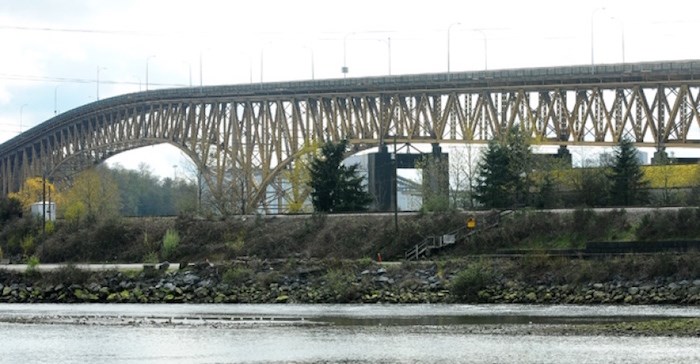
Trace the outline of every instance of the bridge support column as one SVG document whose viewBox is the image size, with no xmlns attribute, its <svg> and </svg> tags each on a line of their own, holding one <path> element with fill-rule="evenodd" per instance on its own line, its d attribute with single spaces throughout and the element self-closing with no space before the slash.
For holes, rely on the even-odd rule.
<svg viewBox="0 0 700 364">
<path fill-rule="evenodd" d="M 654 165 L 667 164 L 669 161 L 668 154 L 665 149 L 665 147 L 658 147 L 651 160 L 651 164 Z"/>
<path fill-rule="evenodd" d="M 560 145 L 559 149 L 557 151 L 556 158 L 560 159 L 564 161 L 570 166 L 572 165 L 572 156 L 566 145 Z"/>
<path fill-rule="evenodd" d="M 374 208 L 378 211 L 391 211 L 393 206 L 392 204 L 394 193 L 394 182 L 393 184 L 394 167 L 391 154 L 389 153 L 386 145 L 380 145 L 378 153 L 372 153 L 368 155 L 368 183 L 369 193 L 374 197 L 375 201 Z"/>
<path fill-rule="evenodd" d="M 449 157 L 447 153 L 443 153 L 442 149 L 438 143 L 432 143 L 432 153 L 423 156 L 423 162 L 422 170 L 423 180 L 423 206 L 429 210 L 449 207 Z"/>
</svg>

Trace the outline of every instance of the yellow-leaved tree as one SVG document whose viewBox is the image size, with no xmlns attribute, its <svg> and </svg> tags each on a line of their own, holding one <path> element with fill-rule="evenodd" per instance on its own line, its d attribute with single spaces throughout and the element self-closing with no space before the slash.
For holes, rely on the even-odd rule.
<svg viewBox="0 0 700 364">
<path fill-rule="evenodd" d="M 99 168 L 93 168 L 82 172 L 74 179 L 72 187 L 66 192 L 62 201 L 65 206 L 64 217 L 71 222 L 94 221 L 106 219 L 118 216 L 119 212 L 120 199 L 118 186 L 106 170 Z"/>
<path fill-rule="evenodd" d="M 306 141 L 304 145 L 299 151 L 291 168 L 285 171 L 285 177 L 289 182 L 291 186 L 287 192 L 288 208 L 289 213 L 309 212 L 304 210 L 304 203 L 310 194 L 311 189 L 308 183 L 310 181 L 309 164 L 318 149 L 319 143 L 315 141 Z"/>
<path fill-rule="evenodd" d="M 44 181 L 42 177 L 29 177 L 22 185 L 19 192 L 9 194 L 8 197 L 18 199 L 21 203 L 24 210 L 29 210 L 32 204 L 36 202 L 41 202 L 44 197 Z M 54 201 L 59 197 L 56 192 L 55 186 L 47 180 L 46 183 L 46 200 L 49 201 L 49 195 L 52 201 Z"/>
</svg>

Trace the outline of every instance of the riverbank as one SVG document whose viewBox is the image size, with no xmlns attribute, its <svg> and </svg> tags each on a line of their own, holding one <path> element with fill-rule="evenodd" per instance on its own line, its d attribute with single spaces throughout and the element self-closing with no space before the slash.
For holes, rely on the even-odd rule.
<svg viewBox="0 0 700 364">
<path fill-rule="evenodd" d="M 692 318 L 671 318 L 647 320 L 636 318 L 634 322 L 623 319 L 616 323 L 581 324 L 577 323 L 555 324 L 465 324 L 460 331 L 463 335 L 488 335 L 529 336 L 533 335 L 550 336 L 624 336 L 651 337 L 657 336 L 678 337 L 700 337 L 700 319 Z M 280 326 L 327 326 L 333 324 L 328 322 L 293 317 L 217 316 L 209 316 L 194 318 L 189 317 L 141 316 L 75 315 L 64 315 L 59 314 L 27 317 L 0 317 L 0 322 L 12 324 L 69 325 L 147 327 L 165 328 L 170 327 L 180 327 L 222 329 L 238 329 L 242 327 Z"/>
<path fill-rule="evenodd" d="M 700 305 L 700 282 L 694 269 L 700 257 L 696 252 L 681 255 L 643 256 L 634 255 L 594 260 L 569 259 L 557 257 L 528 257 L 524 259 L 487 258 L 415 263 L 379 263 L 368 260 L 349 261 L 337 260 L 241 260 L 215 265 L 207 263 L 187 265 L 173 271 L 169 264 L 147 265 L 138 270 L 94 272 L 79 269 L 73 266 L 42 272 L 33 268 L 23 272 L 0 271 L 0 303 L 81 303 L 286 303 L 453 303 L 596 304 L 655 304 Z"/>
<path fill-rule="evenodd" d="M 700 355 L 696 336 L 682 334 L 665 337 L 650 331 L 633 333 L 627 330 L 616 333 L 576 333 L 571 331 L 592 323 L 648 322 L 661 319 L 670 322 L 689 321 L 700 316 L 698 307 L 660 306 L 481 305 L 443 304 L 395 305 L 332 304 L 328 305 L 306 304 L 152 304 L 0 304 L 0 325 L 4 334 L 0 355 L 6 362 L 51 362 L 64 363 L 113 361 L 186 363 L 232 362 L 308 363 L 320 361 L 377 363 L 398 362 L 444 363 L 554 363 L 587 364 L 616 362 L 653 363 L 698 363 Z M 558 334 L 556 329 L 569 329 L 564 333 Z"/>
</svg>

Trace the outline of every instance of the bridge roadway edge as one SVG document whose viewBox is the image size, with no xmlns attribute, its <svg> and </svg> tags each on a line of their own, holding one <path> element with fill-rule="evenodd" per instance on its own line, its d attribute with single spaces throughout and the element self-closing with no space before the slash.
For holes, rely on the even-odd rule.
<svg viewBox="0 0 700 364">
<path fill-rule="evenodd" d="M 678 85 L 685 84 L 700 85 L 700 60 L 674 61 L 597 65 L 593 68 L 589 65 L 532 68 L 390 76 L 304 81 L 276 82 L 253 84 L 196 87 L 154 90 L 117 96 L 97 101 L 60 114 L 32 128 L 0 145 L 0 179 L 4 179 L 2 165 L 4 156 L 40 142 L 43 136 L 51 131 L 63 128 L 77 119 L 132 104 L 136 111 L 161 102 L 182 103 L 195 102 L 199 100 L 257 100 L 261 98 L 282 99 L 293 97 L 323 97 L 341 94 L 346 95 L 384 95 L 394 93 L 435 93 L 457 91 L 477 92 L 481 90 L 490 90 L 494 92 L 505 92 L 520 89 L 540 90 L 556 88 L 577 90 L 601 86 L 612 88 L 634 85 Z M 556 140 L 552 142 L 544 141 L 541 144 L 564 145 L 609 145 L 609 142 Z M 397 142 L 450 142 L 439 137 L 429 139 L 409 138 Z M 359 143 L 377 143 L 377 139 L 359 139 L 353 140 Z M 682 142 L 682 146 L 696 146 Z"/>
<path fill-rule="evenodd" d="M 215 97 L 233 97 L 244 98 L 257 96 L 306 95 L 407 90 L 414 91 L 427 91 L 440 89 L 497 88 L 529 87 L 542 88 L 549 86 L 564 87 L 578 85 L 620 84 L 633 82 L 654 83 L 693 81 L 700 83 L 700 60 L 651 62 L 601 65 L 596 65 L 593 73 L 590 65 L 558 67 L 545 67 L 504 70 L 441 73 L 304 81 L 276 82 L 220 86 L 188 87 L 146 91 L 116 96 L 96 101 L 65 112 L 49 119 L 0 145 L 0 156 L 19 147 L 28 140 L 50 128 L 58 127 L 62 123 L 87 113 L 127 103 L 136 103 L 167 100 L 186 100 Z"/>
</svg>

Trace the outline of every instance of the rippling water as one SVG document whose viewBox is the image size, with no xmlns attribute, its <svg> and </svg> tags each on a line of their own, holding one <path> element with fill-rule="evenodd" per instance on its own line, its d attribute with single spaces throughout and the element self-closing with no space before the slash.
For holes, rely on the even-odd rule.
<svg viewBox="0 0 700 364">
<path fill-rule="evenodd" d="M 700 339 L 692 338 L 589 336 L 551 336 L 529 335 L 521 330 L 514 334 L 495 334 L 491 331 L 480 332 L 477 328 L 488 325 L 505 329 L 552 323 L 629 320 L 654 317 L 700 317 L 700 309 L 665 307 L 467 305 L 417 305 L 395 306 L 373 305 L 96 305 L 0 305 L 0 363 L 85 363 L 98 362 L 121 363 L 315 363 L 574 363 L 700 363 Z"/>
</svg>

